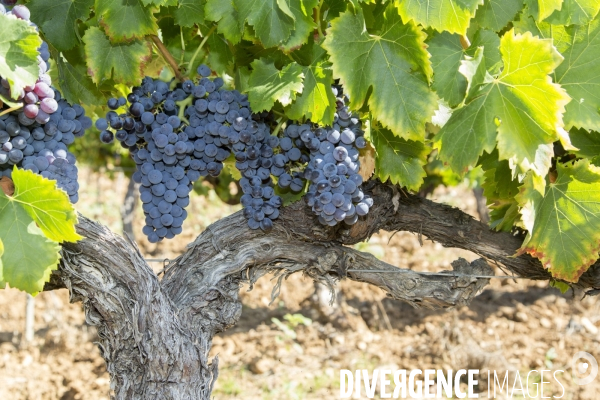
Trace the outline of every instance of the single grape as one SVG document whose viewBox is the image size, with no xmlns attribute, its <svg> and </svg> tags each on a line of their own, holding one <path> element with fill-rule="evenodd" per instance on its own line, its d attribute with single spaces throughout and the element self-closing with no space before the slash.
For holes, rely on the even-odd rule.
<svg viewBox="0 0 600 400">
<path fill-rule="evenodd" d="M 197 69 L 197 73 L 202 76 L 205 77 L 206 77 L 210 76 L 212 72 L 211 71 L 209 67 L 204 64 L 201 64 Z"/>
<path fill-rule="evenodd" d="M 114 138 L 114 137 L 113 133 L 107 130 L 103 130 L 100 134 L 100 139 L 102 143 L 109 144 L 113 142 Z"/>
</svg>

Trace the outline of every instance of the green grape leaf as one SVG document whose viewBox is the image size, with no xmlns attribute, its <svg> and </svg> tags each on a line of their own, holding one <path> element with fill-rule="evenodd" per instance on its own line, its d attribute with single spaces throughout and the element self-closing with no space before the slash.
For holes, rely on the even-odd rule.
<svg viewBox="0 0 600 400">
<path fill-rule="evenodd" d="M 77 20 L 86 21 L 89 16 L 95 0 L 33 0 L 26 5 L 31 10 L 31 18 L 42 30 L 46 39 L 59 51 L 64 51 L 72 48 L 79 43 L 77 28 Z"/>
<path fill-rule="evenodd" d="M 523 6 L 523 0 L 485 0 L 484 4 L 477 9 L 476 15 L 474 21 L 481 27 L 490 29 L 494 31 L 500 31 L 511 21 L 515 18 L 516 14 L 520 11 Z"/>
<path fill-rule="evenodd" d="M 447 102 L 449 106 L 454 107 L 462 101 L 466 93 L 467 83 L 465 76 L 459 73 L 459 68 L 465 52 L 461 44 L 459 35 L 444 32 L 435 34 L 428 42 L 428 50 L 431 55 L 431 61 L 434 73 L 434 78 L 432 87 L 437 93 L 442 98 Z"/>
<path fill-rule="evenodd" d="M 490 154 L 484 153 L 479 162 L 484 171 L 483 180 L 481 186 L 489 208 L 490 208 L 490 219 L 489 224 L 492 229 L 506 231 L 510 231 L 519 217 L 518 204 L 515 200 L 515 196 L 519 193 L 519 188 L 520 184 L 517 179 L 513 179 L 508 161 L 504 160 L 498 160 L 498 152 L 496 150 Z"/>
<path fill-rule="evenodd" d="M 478 50 L 473 59 L 463 61 L 460 71 L 468 80 L 468 92 L 474 94 L 467 97 L 467 105 L 454 111 L 446 123 L 434 138 L 436 145 L 440 150 L 439 157 L 444 162 L 449 164 L 452 169 L 460 174 L 466 172 L 468 167 L 473 164 L 484 151 L 491 153 L 495 147 L 495 126 L 491 126 L 482 122 L 490 118 L 487 109 L 483 106 L 487 98 L 486 96 L 475 96 L 480 86 L 484 83 L 491 82 L 492 79 L 487 72 L 482 50 Z"/>
<path fill-rule="evenodd" d="M 19 101 L 15 101 L 9 97 L 0 94 L 0 101 L 2 101 L 4 105 L 8 106 L 10 108 L 14 107 L 18 107 L 22 106 L 23 103 Z"/>
<path fill-rule="evenodd" d="M 29 22 L 17 18 L 11 15 L 0 14 L 0 75 L 10 83 L 11 87 L 11 96 L 16 99 L 19 95 L 23 87 L 35 84 L 39 74 L 39 70 L 37 58 L 38 54 L 37 50 L 42 42 L 37 32 L 34 27 L 30 26 Z"/>
<path fill-rule="evenodd" d="M 286 0 L 208 0 L 205 11 L 207 19 L 218 22 L 218 32 L 223 34 L 230 41 L 235 44 L 239 42 L 244 32 L 244 27 L 246 22 L 254 28 L 254 33 L 260 40 L 265 48 L 281 45 L 287 41 L 296 27 L 295 22 L 296 17 Z M 290 0 L 293 5 L 303 0 Z"/>
<path fill-rule="evenodd" d="M 112 78 L 115 82 L 130 85 L 134 85 L 139 83 L 143 76 L 143 71 L 146 63 L 150 60 L 152 51 L 149 42 L 136 40 L 131 42 L 118 44 L 112 44 L 100 28 L 94 27 L 90 27 L 86 32 L 83 38 L 89 73 L 95 83 L 99 85 L 104 81 Z"/>
<path fill-rule="evenodd" d="M 264 59 L 257 59 L 251 65 L 253 70 L 250 76 L 249 81 L 248 97 L 253 110 L 257 112 L 271 109 L 277 100 L 284 106 L 288 105 L 294 100 L 296 93 L 301 92 L 303 88 L 302 82 L 303 78 L 302 68 L 298 64 L 294 63 L 286 65 L 282 70 L 278 70 L 273 64 Z"/>
<path fill-rule="evenodd" d="M 595 131 L 588 132 L 584 129 L 572 129 L 569 133 L 572 145 L 579 150 L 573 152 L 580 157 L 585 158 L 592 158 L 596 157 L 600 155 L 600 133 Z"/>
<path fill-rule="evenodd" d="M 550 284 L 551 287 L 554 287 L 560 290 L 561 293 L 564 294 L 571 288 L 567 283 L 558 281 L 551 281 Z"/>
<path fill-rule="evenodd" d="M 489 224 L 490 228 L 499 231 L 509 232 L 513 229 L 515 224 L 519 219 L 519 211 L 518 204 L 514 201 L 502 201 L 490 209 L 490 220 Z"/>
<path fill-rule="evenodd" d="M 236 89 L 243 93 L 247 93 L 249 88 L 249 78 L 251 73 L 248 67 L 240 67 L 236 69 L 235 76 L 234 80 Z"/>
<path fill-rule="evenodd" d="M 502 65 L 501 56 L 499 49 L 500 45 L 500 39 L 496 33 L 492 31 L 484 29 L 478 29 L 472 40 L 471 45 L 466 51 L 465 53 L 474 58 L 479 47 L 483 47 L 483 57 L 485 60 L 485 64 L 486 68 L 490 73 L 495 74 L 499 72 Z"/>
<path fill-rule="evenodd" d="M 11 175 L 16 189 L 11 201 L 17 202 L 31 217 L 49 239 L 58 242 L 75 242 L 83 238 L 74 230 L 77 223 L 77 215 L 66 193 L 62 190 L 57 188 L 56 181 L 50 180 L 27 170 L 15 169 Z"/>
<path fill-rule="evenodd" d="M 291 58 L 294 62 L 300 63 L 297 57 L 300 54 L 304 54 L 300 51 L 296 51 L 288 55 L 277 48 L 272 48 L 266 49 L 257 43 L 252 43 L 248 41 L 244 41 L 233 48 L 236 61 L 236 67 L 243 66 L 250 66 L 253 61 L 260 58 L 265 59 L 275 64 L 276 68 L 280 68 L 289 63 Z M 302 64 L 304 65 L 309 64 L 305 60 Z"/>
<path fill-rule="evenodd" d="M 242 177 L 241 173 L 235 166 L 236 161 L 233 153 L 224 161 L 223 162 L 223 166 L 224 168 L 235 181 L 239 181 Z"/>
<path fill-rule="evenodd" d="M 535 225 L 536 213 L 536 205 L 543 199 L 546 188 L 546 180 L 542 177 L 531 171 L 525 175 L 522 183 L 519 188 L 519 192 L 514 199 L 520 207 L 521 221 L 522 219 L 523 226 L 528 232 L 524 244 L 528 242 Z"/>
<path fill-rule="evenodd" d="M 558 25 L 553 25 L 547 22 L 537 22 L 533 16 L 528 16 L 524 15 L 517 21 L 513 21 L 513 25 L 517 33 L 524 33 L 528 31 L 532 33 L 534 36 L 538 36 L 541 38 L 552 39 L 554 45 L 561 54 L 568 50 L 571 45 L 572 37 L 571 38 L 572 30 L 567 30 L 567 27 Z"/>
<path fill-rule="evenodd" d="M 249 25 L 253 26 L 256 35 L 266 48 L 280 45 L 290 38 L 292 32 L 295 28 L 295 17 L 288 5 L 284 0 L 235 0 L 236 6 L 241 16 L 245 16 Z M 297 2 L 301 0 L 293 0 Z"/>
<path fill-rule="evenodd" d="M 508 161 L 504 160 L 499 160 L 495 168 L 486 170 L 484 174 L 485 179 L 481 186 L 484 190 L 484 194 L 487 199 L 490 200 L 502 199 L 507 200 L 513 199 L 519 192 L 519 188 L 520 184 L 517 179 L 513 179 Z"/>
<path fill-rule="evenodd" d="M 217 32 L 223 34 L 225 38 L 233 44 L 236 44 L 240 42 L 245 25 L 246 17 L 241 17 L 235 5 L 234 0 L 208 0 L 205 7 L 206 19 L 211 21 L 218 22 L 217 28 Z"/>
<path fill-rule="evenodd" d="M 141 0 L 143 4 L 147 7 L 151 5 L 168 7 L 169 6 L 176 6 L 177 4 L 177 0 Z"/>
<path fill-rule="evenodd" d="M 283 46 L 286 50 L 292 50 L 305 44 L 309 39 L 309 35 L 315 28 L 315 23 L 313 19 L 313 9 L 318 5 L 318 0 L 285 0 L 295 19 L 295 27 L 290 36 L 285 42 Z"/>
<path fill-rule="evenodd" d="M 209 49 L 207 61 L 212 70 L 216 71 L 221 76 L 228 72 L 235 58 L 230 47 L 225 39 L 221 35 L 214 33 L 209 36 L 206 43 Z"/>
<path fill-rule="evenodd" d="M 3 276 L 3 267 L 2 258 L 4 251 L 4 246 L 2 241 L 0 238 L 0 289 L 4 289 L 5 288 L 5 284 Z"/>
<path fill-rule="evenodd" d="M 336 98 L 331 88 L 331 84 L 333 80 L 331 67 L 326 58 L 326 53 L 322 47 L 314 44 L 312 63 L 308 66 L 302 68 L 302 72 L 304 76 L 304 82 L 302 93 L 298 95 L 295 101 L 286 112 L 286 115 L 293 120 L 309 119 L 313 122 L 323 125 L 332 125 L 336 106 Z"/>
<path fill-rule="evenodd" d="M 563 0 L 525 0 L 525 4 L 527 5 L 527 11 L 534 17 L 536 21 L 541 21 L 545 19 L 549 16 L 556 10 L 560 10 L 563 4 Z"/>
<path fill-rule="evenodd" d="M 324 0 L 322 3 L 321 9 L 324 16 L 326 15 L 326 20 L 329 21 L 338 17 L 340 14 L 348 9 L 349 4 L 352 3 L 351 10 L 358 5 L 357 0 L 353 0 L 349 1 L 345 0 Z"/>
<path fill-rule="evenodd" d="M 302 199 L 306 192 L 305 189 L 297 193 L 292 192 L 288 187 L 284 189 L 275 184 L 274 189 L 275 194 L 281 197 L 283 202 L 283 206 L 286 206 Z"/>
<path fill-rule="evenodd" d="M 377 35 L 373 35 L 366 31 L 364 17 L 359 7 L 356 14 L 350 11 L 345 12 L 332 22 L 323 45 L 330 55 L 333 66 L 334 76 L 339 77 L 351 100 L 350 107 L 358 110 L 368 98 L 368 105 L 375 118 L 385 126 L 391 129 L 395 135 L 414 141 L 423 141 L 425 134 L 425 123 L 430 120 L 437 107 L 436 95 L 427 87 L 432 75 L 431 65 L 424 41 L 425 35 L 412 21 L 404 25 L 394 7 L 387 7 L 382 31 Z M 372 92 L 368 97 L 371 88 Z"/>
<path fill-rule="evenodd" d="M 105 28 L 106 33 L 113 42 L 120 42 L 127 41 L 156 33 L 158 28 L 151 9 L 144 6 L 140 0 L 95 0 L 95 7 L 96 14 L 100 20 L 100 24 Z"/>
<path fill-rule="evenodd" d="M 174 14 L 175 23 L 180 26 L 187 27 L 191 27 L 195 24 L 200 24 L 204 23 L 205 0 L 180 0 L 178 7 L 175 11 Z"/>
<path fill-rule="evenodd" d="M 34 295 L 42 290 L 45 282 L 49 280 L 51 271 L 57 267 L 60 247 L 57 243 L 45 237 L 43 233 L 23 207 L 0 191 L 0 238 L 5 248 L 5 252 L 2 257 L 3 269 L 3 280 L 12 287 L 20 289 Z"/>
<path fill-rule="evenodd" d="M 426 174 L 424 169 L 430 149 L 422 142 L 402 139 L 396 136 L 388 129 L 376 127 L 371 127 L 370 138 L 373 144 L 377 154 L 375 162 L 375 175 L 383 182 L 389 179 L 394 184 L 400 185 L 415 191 L 419 189 L 422 184 Z"/>
<path fill-rule="evenodd" d="M 469 27 L 470 19 L 474 17 L 476 10 L 479 5 L 483 4 L 483 0 L 396 0 L 395 2 L 403 21 L 413 20 L 417 23 L 427 27 L 431 27 L 439 32 L 446 31 L 453 33 L 466 34 L 467 28 Z"/>
<path fill-rule="evenodd" d="M 477 68 L 479 72 L 472 76 L 466 105 L 453 113 L 449 120 L 435 137 L 436 145 L 440 150 L 440 158 L 449 164 L 457 173 L 463 173 L 468 166 L 475 163 L 484 150 L 491 154 L 497 142 L 500 159 L 510 160 L 514 168 L 519 172 L 534 170 L 541 176 L 545 175 L 549 167 L 553 151 L 552 144 L 559 137 L 558 132 L 562 127 L 562 114 L 569 99 L 564 90 L 552 82 L 549 75 L 563 59 L 553 46 L 551 40 L 534 37 L 529 33 L 515 35 L 512 29 L 502 37 L 500 48 L 504 65 L 502 72 L 497 77 L 483 76 L 481 63 Z"/>
<path fill-rule="evenodd" d="M 554 25 L 583 25 L 588 23 L 593 20 L 600 10 L 600 1 L 596 0 L 564 0 L 561 8 L 554 11 L 546 20 L 548 22 Z"/>
<path fill-rule="evenodd" d="M 600 248 L 600 168 L 590 165 L 589 160 L 584 159 L 569 165 L 557 164 L 557 180 L 547 186 L 543 198 L 536 189 L 537 196 L 527 196 L 533 202 L 535 213 L 533 227 L 528 238 L 518 253 L 528 253 L 540 260 L 545 268 L 549 269 L 553 277 L 574 283 L 597 259 Z"/>
<path fill-rule="evenodd" d="M 562 64 L 557 67 L 555 74 L 555 79 L 567 92 L 573 99 L 566 107 L 564 119 L 566 129 L 573 127 L 600 130 L 600 17 L 587 26 L 575 26 L 567 28 L 570 39 L 570 46 L 562 52 L 565 59 Z"/>
<path fill-rule="evenodd" d="M 78 103 L 90 106 L 97 105 L 105 105 L 106 103 L 104 96 L 88 76 L 85 66 L 81 65 L 73 65 L 72 63 L 66 62 L 60 57 L 55 58 L 57 64 L 58 82 L 61 92 L 64 98 L 71 103 Z"/>
</svg>

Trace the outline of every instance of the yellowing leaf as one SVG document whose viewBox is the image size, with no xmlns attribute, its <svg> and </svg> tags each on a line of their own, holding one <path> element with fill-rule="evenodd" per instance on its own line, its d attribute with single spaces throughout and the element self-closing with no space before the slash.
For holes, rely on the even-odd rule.
<svg viewBox="0 0 600 400">
<path fill-rule="evenodd" d="M 15 186 L 15 192 L 10 201 L 18 204 L 37 224 L 45 235 L 50 239 L 57 242 L 62 242 L 66 241 L 75 242 L 83 238 L 75 232 L 75 226 L 77 222 L 77 215 L 66 193 L 56 187 L 56 182 L 45 178 L 28 170 L 14 169 L 12 176 Z"/>
<path fill-rule="evenodd" d="M 11 287 L 17 288 L 34 295 L 43 289 L 44 283 L 48 281 L 52 270 L 56 269 L 59 258 L 59 244 L 45 237 L 43 233 L 21 205 L 20 203 L 9 198 L 0 192 L 0 238 L 6 250 L 2 256 L 3 269 L 2 270 L 4 282 L 9 283 Z"/>
<path fill-rule="evenodd" d="M 545 176 L 553 153 L 552 142 L 559 139 L 558 130 L 563 127 L 562 114 L 569 98 L 563 89 L 558 85 L 553 83 L 549 75 L 561 61 L 561 57 L 552 44 L 552 40 L 535 38 L 529 33 L 515 35 L 512 29 L 502 37 L 500 49 L 504 66 L 501 72 L 495 77 L 489 76 L 481 65 L 471 70 L 477 71 L 471 75 L 466 105 L 454 113 L 435 138 L 440 151 L 440 158 L 448 163 L 458 173 L 464 172 L 468 166 L 475 163 L 484 150 L 491 154 L 497 142 L 500 158 L 510 161 L 514 169 L 521 173 L 533 169 L 541 176 Z"/>
<path fill-rule="evenodd" d="M 519 253 L 528 253 L 540 260 L 544 266 L 551 272 L 553 277 L 575 283 L 583 273 L 597 260 L 600 249 L 600 168 L 590 165 L 589 161 L 584 159 L 569 165 L 557 164 L 558 175 L 555 182 L 548 184 L 544 195 L 533 199 L 535 211 L 535 219 L 529 240 L 524 243 Z"/>
<path fill-rule="evenodd" d="M 137 84 L 141 81 L 146 62 L 151 58 L 151 47 L 149 42 L 136 40 L 128 43 L 112 44 L 100 29 L 96 27 L 91 27 L 86 32 L 83 38 L 89 73 L 94 81 L 98 85 L 104 81 L 112 78 L 115 82 L 133 85 Z"/>
</svg>

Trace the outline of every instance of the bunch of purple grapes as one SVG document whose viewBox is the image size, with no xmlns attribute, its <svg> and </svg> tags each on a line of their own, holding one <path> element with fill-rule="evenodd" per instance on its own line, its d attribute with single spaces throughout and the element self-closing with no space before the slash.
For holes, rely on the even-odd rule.
<svg viewBox="0 0 600 400">
<path fill-rule="evenodd" d="M 255 176 L 258 165 L 245 155 L 250 142 L 252 147 L 257 143 L 255 135 L 261 132 L 268 136 L 268 127 L 253 121 L 247 98 L 235 90 L 224 90 L 222 78 L 210 78 L 212 71 L 205 65 L 201 65 L 197 71 L 201 78 L 197 83 L 188 80 L 171 89 L 169 83 L 145 77 L 140 87 L 134 87 L 127 97 L 109 99 L 108 107 L 112 110 L 96 121 L 96 126 L 100 131 L 100 141 L 110 143 L 116 138 L 122 146 L 129 149 L 138 168 L 132 178 L 141 185 L 140 192 L 145 218 L 143 232 L 152 243 L 171 238 L 180 233 L 183 222 L 187 217 L 187 207 L 193 183 L 203 176 L 218 176 L 223 168 L 223 163 L 234 150 L 238 159 L 244 154 L 244 160 L 236 165 L 249 177 Z M 271 200 L 272 206 L 281 205 L 281 200 L 272 195 L 266 200 Z M 268 196 L 269 192 L 261 192 L 260 197 Z M 268 221 L 262 225 L 269 230 Z"/>
<path fill-rule="evenodd" d="M 241 200 L 244 210 L 244 214 L 251 229 L 261 229 L 266 232 L 270 232 L 273 226 L 273 222 L 279 215 L 279 209 L 283 203 L 282 198 L 275 194 L 272 176 L 277 177 L 284 173 L 284 165 L 279 160 L 281 155 L 275 153 L 279 147 L 279 137 L 270 135 L 268 126 L 261 122 L 251 121 L 248 126 L 241 130 L 239 137 L 239 145 L 235 149 L 236 166 L 243 176 L 240 183 L 243 193 Z"/>
<path fill-rule="evenodd" d="M 222 78 L 210 78 L 213 72 L 205 65 L 201 65 L 197 71 L 201 78 L 196 82 L 189 80 L 175 85 L 147 77 L 125 97 L 109 99 L 107 104 L 110 111 L 96 122 L 101 141 L 108 144 L 116 138 L 124 148 L 129 148 L 137 167 L 132 179 L 141 184 L 140 192 L 145 218 L 143 232 L 153 244 L 181 233 L 194 182 L 205 176 L 218 176 L 223 168 L 223 163 L 233 153 L 236 168 L 241 172 L 240 186 L 243 192 L 241 200 L 249 228 L 270 232 L 284 200 L 275 191 L 299 193 L 305 189 L 307 179 L 312 182 L 308 188 L 307 200 L 323 224 L 334 225 L 341 221 L 351 224 L 367 212 L 373 201 L 365 197 L 360 187 L 362 180 L 359 174 L 358 149 L 366 145 L 358 119 L 349 112 L 340 94 L 334 127 L 321 128 L 309 122 L 301 125 L 289 123 L 282 138 L 271 134 L 264 114 L 253 114 L 246 96 L 235 90 L 224 89 Z"/>
<path fill-rule="evenodd" d="M 289 149 L 288 153 L 295 148 L 309 154 L 309 160 L 302 173 L 296 173 L 296 177 L 287 176 L 285 181 L 280 177 L 280 186 L 288 185 L 293 189 L 300 187 L 301 177 L 311 182 L 304 198 L 323 225 L 334 226 L 341 222 L 351 225 L 357 222 L 359 217 L 366 215 L 373 204 L 373 200 L 364 194 L 361 188 L 363 180 L 360 174 L 359 150 L 365 147 L 366 143 L 360 121 L 346 106 L 347 100 L 341 92 L 341 88 L 333 88 L 337 98 L 337 105 L 333 127 L 320 127 L 307 124 L 289 124 L 284 132 L 286 137 L 281 140 L 282 149 Z"/>
<path fill-rule="evenodd" d="M 57 186 L 67 192 L 71 202 L 75 204 L 78 200 L 78 173 L 75 156 L 68 151 L 68 146 L 72 144 L 77 137 L 81 137 L 92 125 L 92 120 L 86 116 L 83 108 L 77 104 L 70 105 L 59 92 L 51 87 L 51 79 L 47 73 L 49 54 L 47 46 L 44 42 L 39 49 L 38 62 L 40 74 L 37 82 L 33 85 L 22 88 L 11 88 L 7 80 L 0 77 L 0 95 L 22 104 L 23 108 L 13 107 L 14 111 L 8 112 L 9 106 L 0 102 L 0 113 L 7 112 L 0 116 L 0 176 L 11 177 L 14 166 L 30 170 L 43 176 L 57 181 Z M 29 11 L 25 6 L 15 5 L 9 14 L 24 20 L 29 20 Z M 17 99 L 11 99 L 11 93 L 16 90 L 18 94 Z M 6 13 L 6 9 L 0 5 L 0 13 Z"/>
</svg>

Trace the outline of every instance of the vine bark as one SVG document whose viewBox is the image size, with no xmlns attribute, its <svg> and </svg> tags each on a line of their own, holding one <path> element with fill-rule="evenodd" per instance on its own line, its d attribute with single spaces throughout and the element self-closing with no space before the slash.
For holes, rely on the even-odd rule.
<svg viewBox="0 0 600 400">
<path fill-rule="evenodd" d="M 242 214 L 238 212 L 211 225 L 165 270 L 162 280 L 147 265 L 135 243 L 116 235 L 106 228 L 81 216 L 77 231 L 86 238 L 80 243 L 63 245 L 63 260 L 45 290 L 68 287 L 72 301 L 83 301 L 87 323 L 97 326 L 100 339 L 99 346 L 111 378 L 112 398 L 120 399 L 209 399 L 218 373 L 218 358 L 208 359 L 213 336 L 234 325 L 240 318 L 242 307 L 237 295 L 243 282 L 252 284 L 263 275 L 273 272 L 277 278 L 273 292 L 275 298 L 284 279 L 291 274 L 301 272 L 332 289 L 339 279 L 349 279 L 369 283 L 382 289 L 388 296 L 418 306 L 433 308 L 446 308 L 467 304 L 488 284 L 488 279 L 466 277 L 462 275 L 494 275 L 487 262 L 494 262 L 507 272 L 531 279 L 549 279 L 550 275 L 537 260 L 526 255 L 513 257 L 523 239 L 511 234 L 492 231 L 460 210 L 400 192 L 395 186 L 370 181 L 365 189 L 374 197 L 375 205 L 368 216 L 350 229 L 320 226 L 306 205 L 299 202 L 283 208 L 272 233 L 268 234 L 248 229 Z M 410 231 L 450 247 L 457 247 L 471 251 L 483 257 L 470 263 L 461 259 L 452 262 L 453 269 L 440 276 L 425 275 L 411 270 L 402 270 L 346 246 L 365 240 L 381 229 L 391 231 Z M 597 261 L 575 286 L 581 288 L 600 287 L 599 265 Z"/>
</svg>

